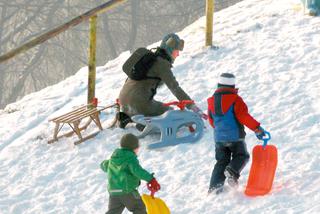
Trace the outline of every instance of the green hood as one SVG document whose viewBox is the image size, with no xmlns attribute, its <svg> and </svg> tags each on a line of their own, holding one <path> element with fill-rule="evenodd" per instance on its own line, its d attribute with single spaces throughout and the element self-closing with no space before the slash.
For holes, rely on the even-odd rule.
<svg viewBox="0 0 320 214">
<path fill-rule="evenodd" d="M 124 167 L 129 163 L 137 159 L 137 155 L 132 151 L 127 149 L 120 148 L 122 149 L 116 149 L 113 153 L 110 160 L 114 165 L 115 166 L 120 167 Z"/>
<path fill-rule="evenodd" d="M 122 149 L 116 149 L 109 160 L 106 160 L 101 163 L 101 169 L 108 174 L 108 190 L 111 195 L 120 195 L 129 193 L 135 191 L 140 184 L 140 180 L 144 180 L 148 182 L 153 178 L 152 174 L 143 169 L 140 165 L 136 155 L 132 150 L 125 149 L 121 148 Z"/>
</svg>

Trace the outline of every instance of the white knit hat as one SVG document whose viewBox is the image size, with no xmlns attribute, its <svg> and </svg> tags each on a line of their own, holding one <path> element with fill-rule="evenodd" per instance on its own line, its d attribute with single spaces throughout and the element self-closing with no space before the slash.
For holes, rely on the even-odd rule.
<svg viewBox="0 0 320 214">
<path fill-rule="evenodd" d="M 229 86 L 235 86 L 235 76 L 233 74 L 229 73 L 222 73 L 219 78 L 218 83 L 219 84 Z"/>
</svg>

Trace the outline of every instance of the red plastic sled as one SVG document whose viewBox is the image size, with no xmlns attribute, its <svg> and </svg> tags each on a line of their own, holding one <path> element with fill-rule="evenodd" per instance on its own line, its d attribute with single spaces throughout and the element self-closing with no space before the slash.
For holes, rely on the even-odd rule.
<svg viewBox="0 0 320 214">
<path fill-rule="evenodd" d="M 277 152 L 277 148 L 273 145 L 268 145 L 264 146 L 258 145 L 253 148 L 252 161 L 251 169 L 250 170 L 249 177 L 245 192 L 246 196 L 257 196 L 264 195 L 270 192 L 273 182 L 276 170 L 278 157 Z"/>
</svg>

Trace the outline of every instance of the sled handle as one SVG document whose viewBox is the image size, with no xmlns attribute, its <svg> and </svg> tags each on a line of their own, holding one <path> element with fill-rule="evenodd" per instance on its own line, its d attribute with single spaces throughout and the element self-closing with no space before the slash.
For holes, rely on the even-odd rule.
<svg viewBox="0 0 320 214">
<path fill-rule="evenodd" d="M 152 190 L 150 191 L 150 195 L 154 200 L 154 194 L 155 196 L 156 191 Z"/>
<path fill-rule="evenodd" d="M 192 100 L 184 100 L 180 101 L 176 101 L 162 104 L 165 106 L 168 106 L 175 105 L 181 109 L 179 110 L 184 110 L 186 105 L 190 104 L 194 104 L 194 101 Z"/>
<path fill-rule="evenodd" d="M 267 144 L 270 139 L 271 141 L 271 136 L 270 132 L 265 131 L 266 137 L 263 137 L 262 140 L 264 141 L 263 143 L 263 147 L 264 149 Z"/>
</svg>

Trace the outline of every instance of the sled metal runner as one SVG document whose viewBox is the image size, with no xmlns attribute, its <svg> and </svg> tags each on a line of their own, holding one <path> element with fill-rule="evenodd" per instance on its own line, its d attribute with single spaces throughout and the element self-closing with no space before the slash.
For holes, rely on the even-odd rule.
<svg viewBox="0 0 320 214">
<path fill-rule="evenodd" d="M 267 133 L 268 138 L 264 139 L 264 145 L 256 145 L 253 149 L 252 159 L 252 163 L 246 188 L 245 193 L 248 196 L 260 196 L 269 193 L 272 187 L 273 182 L 275 175 L 278 160 L 278 156 L 277 149 L 274 145 L 267 145 L 267 141 L 271 139 L 270 133 Z"/>
<path fill-rule="evenodd" d="M 48 120 L 55 123 L 55 127 L 53 137 L 54 138 L 48 141 L 49 144 L 53 143 L 57 141 L 63 137 L 70 137 L 75 134 L 77 135 L 79 139 L 73 143 L 76 145 L 81 143 L 96 136 L 103 128 L 101 124 L 99 115 L 101 111 L 110 108 L 115 107 L 119 112 L 119 105 L 120 104 L 116 103 L 105 107 L 97 107 L 92 104 L 86 105 L 64 114 L 58 117 Z M 93 121 L 100 130 L 83 137 L 81 132 L 87 129 L 92 122 Z M 60 135 L 58 135 L 61 130 L 66 123 L 71 129 L 71 131 L 65 133 Z M 81 127 L 80 126 L 82 119 L 88 119 L 86 123 Z M 114 126 L 116 122 L 115 118 L 108 128 L 110 128 Z"/>
</svg>

